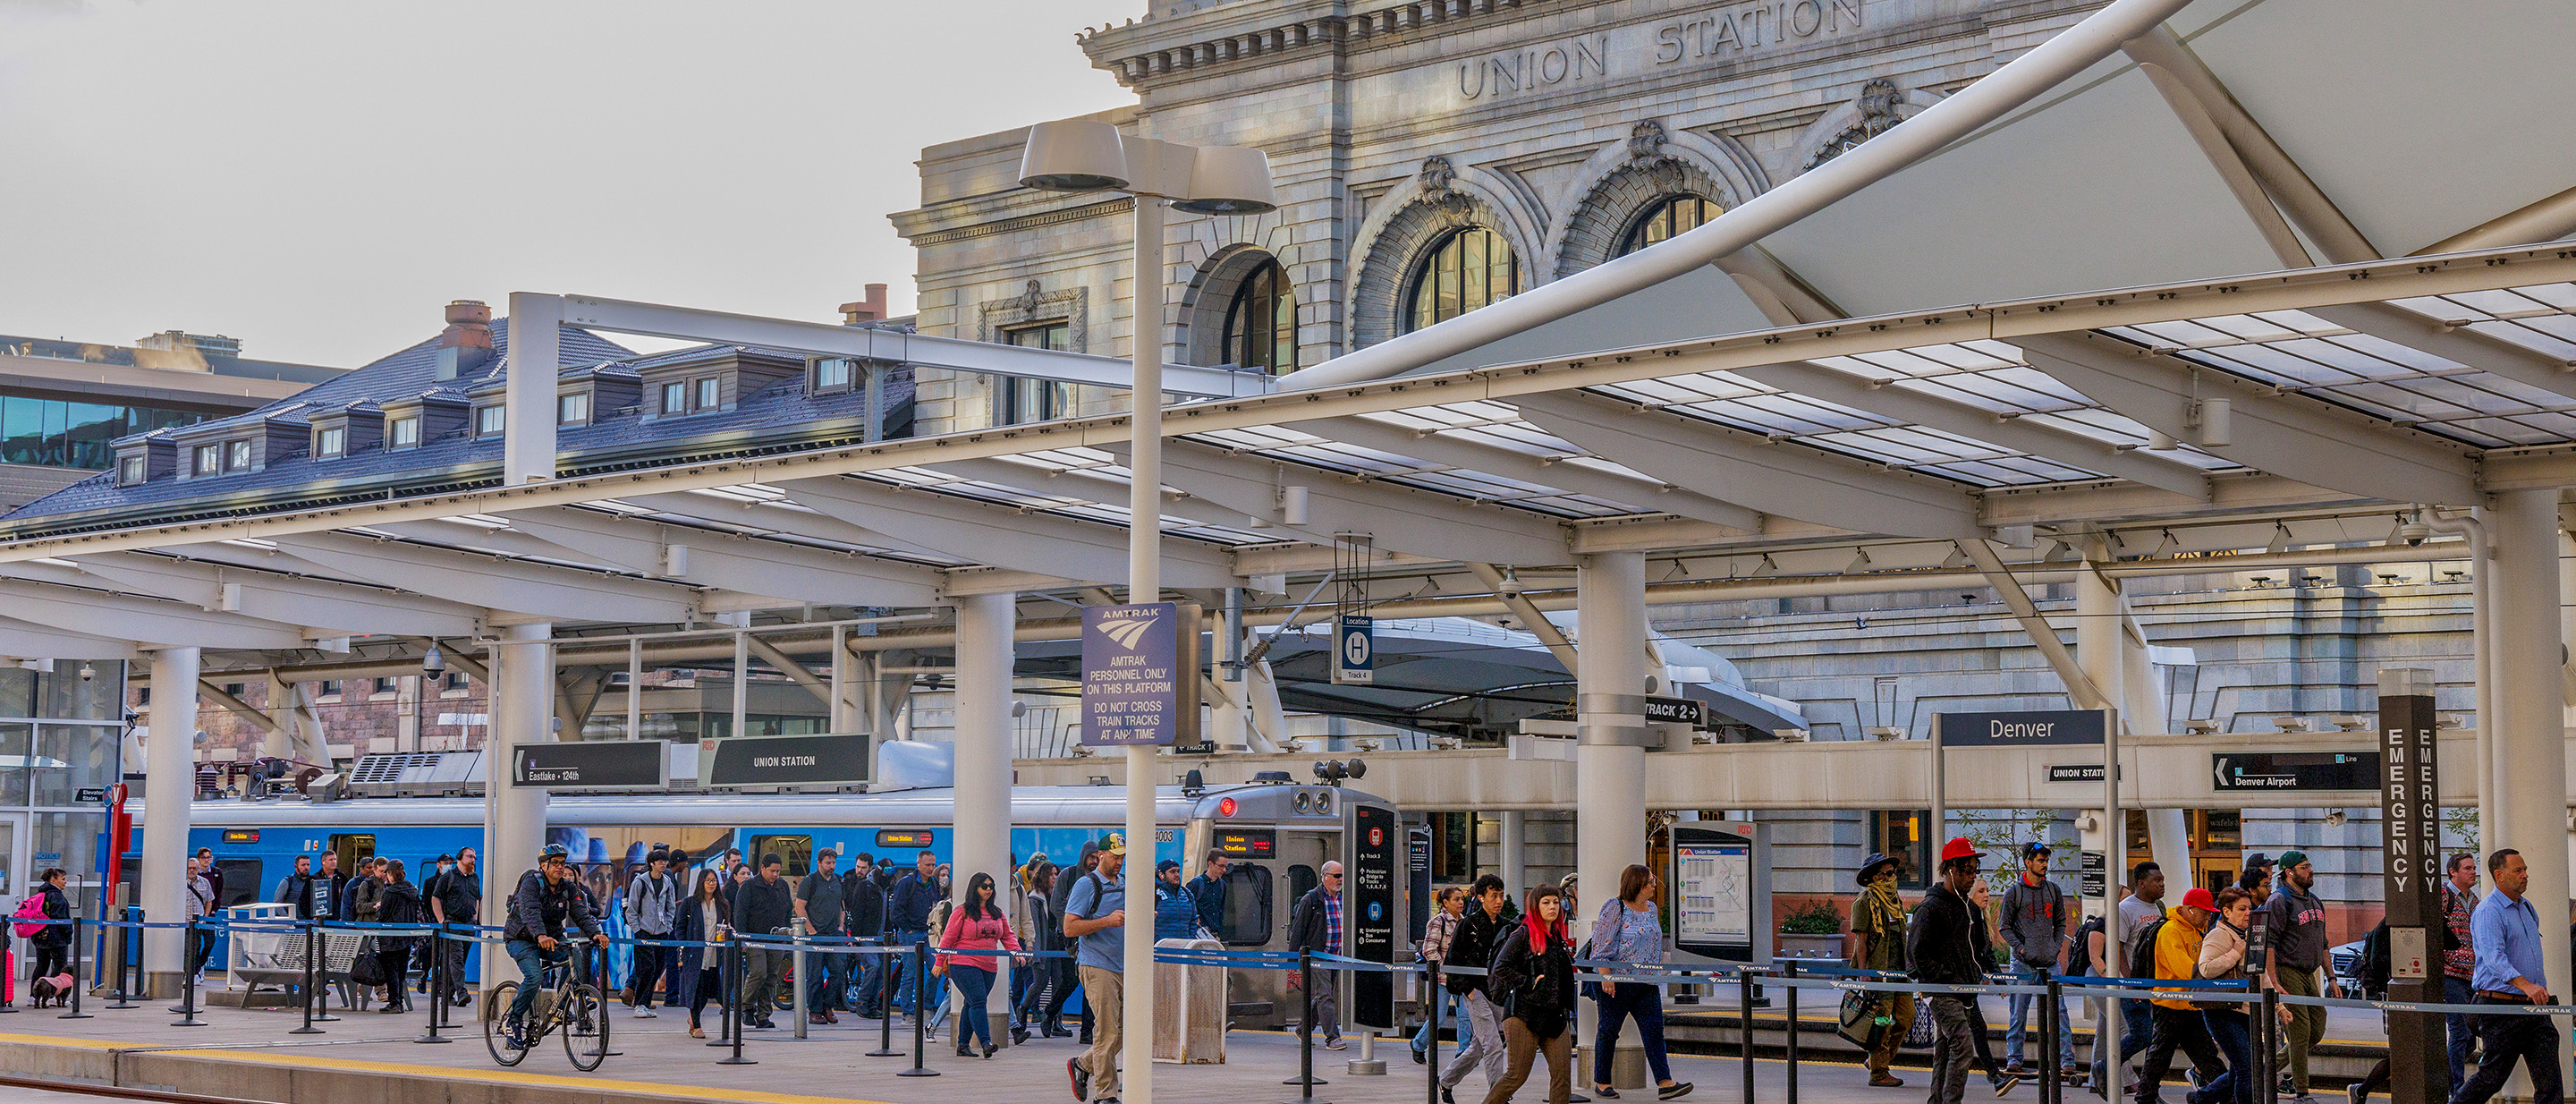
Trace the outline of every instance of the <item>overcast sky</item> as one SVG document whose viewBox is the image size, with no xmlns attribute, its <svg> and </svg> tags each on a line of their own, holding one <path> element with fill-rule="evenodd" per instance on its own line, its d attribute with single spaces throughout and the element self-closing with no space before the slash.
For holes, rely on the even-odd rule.
<svg viewBox="0 0 2576 1104">
<path fill-rule="evenodd" d="M 119 343 L 168 328 L 236 336 L 254 358 L 354 366 L 436 333 L 445 301 L 479 297 L 500 309 L 511 289 L 577 292 L 829 321 L 870 282 L 888 282 L 896 314 L 912 310 L 914 255 L 885 217 L 919 202 L 916 158 L 924 145 L 1133 102 L 1074 45 L 1079 29 L 1141 14 L 1144 0 L 763 0 L 759 2 L 386 0 L 305 2 L 0 0 L 0 333 Z"/>
</svg>

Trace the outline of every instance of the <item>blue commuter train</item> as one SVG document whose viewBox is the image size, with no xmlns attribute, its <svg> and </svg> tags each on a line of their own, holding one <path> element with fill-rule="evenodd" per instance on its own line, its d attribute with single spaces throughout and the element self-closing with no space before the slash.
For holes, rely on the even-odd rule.
<svg viewBox="0 0 2576 1104">
<path fill-rule="evenodd" d="M 549 805 L 549 841 L 565 845 L 600 900 L 616 902 L 654 844 L 685 850 L 694 868 L 735 853 L 749 858 L 774 851 L 786 859 L 789 876 L 802 876 L 818 848 L 835 848 L 844 871 L 859 852 L 904 867 L 925 849 L 943 863 L 952 861 L 953 790 L 933 787 L 864 794 L 798 795 L 693 794 L 553 797 Z M 1344 803 L 1377 799 L 1345 787 L 1295 783 L 1276 775 L 1251 784 L 1157 788 L 1153 860 L 1175 859 L 1195 878 L 1211 851 L 1225 850 L 1233 860 L 1225 885 L 1221 939 L 1231 947 L 1286 950 L 1290 905 L 1317 881 L 1324 861 L 1343 857 Z M 213 848 L 225 877 L 224 905 L 275 900 L 297 857 L 337 853 L 344 871 L 371 854 L 402 859 L 417 884 L 435 856 L 475 846 L 486 868 L 486 884 L 512 884 L 534 856 L 493 856 L 481 847 L 485 804 L 480 797 L 355 797 L 321 802 L 292 797 L 194 802 L 190 846 Z M 1011 850 L 1020 863 L 1039 853 L 1069 868 L 1085 841 L 1121 829 L 1125 813 L 1124 789 L 1101 786 L 1014 787 Z M 1238 1025 L 1277 1026 L 1285 1022 L 1284 977 L 1265 971 L 1234 971 L 1230 993 Z M 1154 868 L 1137 847 L 1129 852 L 1140 880 Z M 486 904 L 486 922 L 495 922 L 496 906 Z M 959 885 L 975 871 L 956 871 Z"/>
</svg>

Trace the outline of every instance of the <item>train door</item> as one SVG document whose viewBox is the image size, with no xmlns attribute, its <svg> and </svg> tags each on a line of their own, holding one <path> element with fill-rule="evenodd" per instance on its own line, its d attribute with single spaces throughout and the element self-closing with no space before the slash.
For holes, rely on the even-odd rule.
<svg viewBox="0 0 2576 1104">
<path fill-rule="evenodd" d="M 24 814 L 0 814 L 0 898 L 14 903 L 22 894 L 20 873 L 26 865 L 19 849 L 27 837 Z M 34 871 L 27 871 L 31 885 Z"/>
<path fill-rule="evenodd" d="M 360 860 L 375 856 L 377 837 L 372 833 L 352 833 L 348 834 L 334 834 L 329 837 L 328 850 L 338 855 L 339 870 L 345 873 L 354 873 Z"/>
</svg>

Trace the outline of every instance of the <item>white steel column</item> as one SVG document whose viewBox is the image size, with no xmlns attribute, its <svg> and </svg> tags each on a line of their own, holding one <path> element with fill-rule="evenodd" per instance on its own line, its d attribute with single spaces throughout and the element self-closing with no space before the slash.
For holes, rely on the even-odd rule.
<svg viewBox="0 0 2576 1104">
<path fill-rule="evenodd" d="M 1129 604 L 1160 600 L 1160 557 L 1162 364 L 1164 197 L 1140 194 L 1134 196 L 1133 308 L 1131 334 L 1133 432 L 1131 450 Z M 1131 745 L 1125 752 L 1125 837 L 1129 853 L 1121 874 L 1127 886 L 1130 921 L 1123 930 L 1124 993 L 1120 1085 L 1124 1099 L 1137 1104 L 1153 1104 L 1154 1007 L 1152 916 L 1156 747 Z M 1199 626 L 1187 625 L 1180 630 L 1195 633 Z"/>
<path fill-rule="evenodd" d="M 513 291 L 509 297 L 509 308 L 504 407 L 505 485 L 552 479 L 555 473 L 560 331 L 564 310 L 561 296 Z"/>
<path fill-rule="evenodd" d="M 1522 810 L 1505 810 L 1500 813 L 1498 836 L 1501 869 L 1500 876 L 1505 883 L 1507 895 L 1516 895 L 1525 888 L 1528 876 L 1526 858 L 1527 826 L 1527 812 Z"/>
<path fill-rule="evenodd" d="M 496 918 L 524 872 L 533 868 L 546 841 L 548 802 L 545 790 L 510 786 L 514 747 L 549 742 L 554 712 L 550 622 L 504 626 L 490 651 L 487 711 L 490 723 L 483 756 L 486 800 L 482 862 L 487 918 Z M 480 957 L 486 987 L 516 977 L 516 966 L 488 945 Z"/>
<path fill-rule="evenodd" d="M 200 651 L 197 647 L 162 648 L 153 654 L 144 796 L 152 811 L 145 824 L 141 852 L 144 877 L 139 887 L 141 904 L 150 923 L 175 922 L 187 916 L 186 861 L 194 786 L 194 736 L 196 732 Z M 144 931 L 144 958 L 148 993 L 176 992 L 185 964 L 185 934 L 177 929 L 151 928 Z"/>
<path fill-rule="evenodd" d="M 1639 741 L 1644 729 L 1645 649 L 1644 555 L 1632 552 L 1586 554 L 1577 558 L 1577 665 L 1576 856 L 1579 901 L 1571 920 L 1577 945 L 1590 934 L 1591 921 L 1603 901 L 1614 898 L 1624 867 L 1645 862 L 1645 750 Z M 1578 1046 L 1592 1038 L 1598 1006 L 1579 1001 Z M 1642 1045 L 1634 1037 L 1623 1034 L 1623 1048 Z"/>
<path fill-rule="evenodd" d="M 2127 677 L 2146 664 L 2133 661 L 2132 653 L 2143 651 L 2144 643 L 2131 640 L 2123 627 L 2130 617 L 2117 582 L 2100 573 L 2101 564 L 2088 562 L 2073 578 L 2077 604 L 2077 657 L 2080 666 L 2102 695 L 2117 707 L 2128 735 L 2163 734 L 2169 723 L 2154 684 Z M 2185 812 L 2177 809 L 2146 810 L 2149 832 L 2150 856 L 2167 874 L 2171 902 L 2195 882 L 2191 869 Z M 2108 885 L 2127 882 L 2124 813 L 2095 833 L 2085 833 L 2080 843 L 2085 849 L 2103 851 Z M 2084 906 L 2089 910 L 2097 906 L 2089 898 Z"/>
<path fill-rule="evenodd" d="M 962 907 L 969 880 L 978 873 L 993 876 L 998 904 L 1007 908 L 1011 826 L 1013 637 L 1016 595 L 999 592 L 955 599 L 957 631 L 955 662 L 954 892 Z M 1009 985 L 994 985 L 983 1010 L 961 1009 L 960 1015 L 986 1014 L 995 1028 L 993 1038 L 1003 1038 Z"/>
<path fill-rule="evenodd" d="M 2527 896 L 2541 917 L 2543 933 L 2556 931 L 2569 895 L 2569 869 L 2564 857 L 2567 834 L 2559 608 L 2557 489 L 2503 491 L 2493 495 L 2489 523 L 2495 578 L 2492 670 L 2497 678 L 2497 732 L 2489 745 L 2499 764 L 2512 764 L 2487 775 L 2498 780 L 2495 823 L 2481 826 L 2481 849 L 2487 852 L 2508 847 L 2522 851 L 2531 873 Z M 2548 990 L 2562 999 L 2571 992 L 2569 945 L 2564 939 L 2542 939 Z"/>
</svg>

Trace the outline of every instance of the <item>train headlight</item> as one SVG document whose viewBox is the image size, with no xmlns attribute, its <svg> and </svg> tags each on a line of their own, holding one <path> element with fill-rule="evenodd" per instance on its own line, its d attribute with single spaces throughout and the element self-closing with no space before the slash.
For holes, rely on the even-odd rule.
<svg viewBox="0 0 2576 1104">
<path fill-rule="evenodd" d="M 1303 815 L 1308 809 L 1311 795 L 1302 790 L 1297 793 L 1294 804 L 1295 811 Z"/>
<path fill-rule="evenodd" d="M 1316 794 L 1315 811 L 1317 815 L 1329 815 L 1331 811 L 1331 796 L 1327 793 Z"/>
</svg>

